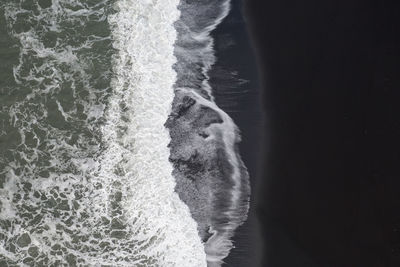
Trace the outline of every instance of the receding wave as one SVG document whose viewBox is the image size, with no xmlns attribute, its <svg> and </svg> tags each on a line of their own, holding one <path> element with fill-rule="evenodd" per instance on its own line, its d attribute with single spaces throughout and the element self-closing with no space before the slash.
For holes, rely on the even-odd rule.
<svg viewBox="0 0 400 267">
<path fill-rule="evenodd" d="M 193 217 L 198 222 L 198 231 L 204 243 L 207 256 L 208 266 L 220 266 L 233 246 L 232 239 L 235 229 L 244 222 L 247 217 L 250 190 L 248 173 L 240 157 L 238 150 L 238 144 L 240 140 L 239 130 L 229 116 L 215 104 L 212 89 L 208 82 L 208 73 L 216 60 L 213 48 L 213 40 L 210 35 L 211 31 L 216 28 L 229 12 L 230 1 L 221 1 L 213 0 L 197 1 L 181 0 L 179 7 L 182 17 L 174 24 L 178 32 L 178 37 L 175 47 L 177 79 L 175 86 L 175 96 L 172 113 L 166 125 L 170 130 L 172 140 L 170 144 L 171 154 L 170 159 L 174 166 L 174 176 L 177 181 L 176 189 L 181 198 L 189 207 Z"/>
</svg>

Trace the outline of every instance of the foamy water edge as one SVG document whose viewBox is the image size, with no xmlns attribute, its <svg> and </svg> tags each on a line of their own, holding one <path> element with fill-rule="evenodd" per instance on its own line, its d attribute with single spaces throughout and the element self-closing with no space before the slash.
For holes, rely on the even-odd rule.
<svg viewBox="0 0 400 267">
<path fill-rule="evenodd" d="M 160 253 L 165 254 L 159 262 L 159 266 L 206 266 L 204 247 L 197 232 L 197 224 L 192 218 L 188 208 L 174 191 L 175 181 L 172 175 L 172 166 L 168 160 L 169 154 L 168 144 L 170 140 L 168 132 L 164 125 L 171 111 L 171 106 L 174 94 L 173 87 L 177 75 L 172 68 L 176 60 L 173 54 L 176 32 L 172 24 L 179 18 L 178 0 L 168 1 L 146 1 L 124 0 L 117 3 L 118 14 L 109 18 L 113 31 L 114 47 L 119 51 L 119 55 L 115 58 L 114 67 L 117 77 L 112 81 L 116 96 L 110 101 L 109 124 L 103 130 L 107 139 L 113 140 L 106 157 L 103 162 L 113 162 L 110 167 L 115 166 L 116 160 L 124 158 L 133 178 L 123 180 L 132 187 L 126 202 L 127 212 L 132 219 L 143 220 L 146 227 L 152 234 L 142 236 L 146 239 L 156 236 L 163 239 L 158 246 L 145 253 L 155 254 Z M 121 114 L 113 110 L 119 110 L 121 101 L 126 104 L 132 115 L 124 137 L 120 142 L 116 141 L 116 130 L 121 120 L 115 116 Z M 130 152 L 128 158 L 121 152 L 126 146 Z M 139 197 L 134 193 L 138 190 L 143 193 Z M 141 14 L 135 10 L 144 10 Z M 140 231 L 145 230 L 142 226 Z"/>
</svg>

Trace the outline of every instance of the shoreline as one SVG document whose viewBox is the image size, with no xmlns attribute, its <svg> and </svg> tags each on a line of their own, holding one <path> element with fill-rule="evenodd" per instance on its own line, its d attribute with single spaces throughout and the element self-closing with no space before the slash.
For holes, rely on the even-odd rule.
<svg viewBox="0 0 400 267">
<path fill-rule="evenodd" d="M 225 260 L 223 266 L 259 266 L 261 259 L 261 232 L 256 214 L 256 198 L 258 179 L 261 173 L 260 161 L 263 123 L 259 79 L 257 73 L 258 71 L 254 52 L 242 9 L 242 0 L 232 0 L 230 13 L 226 17 L 211 34 L 214 40 L 214 46 L 216 61 L 209 73 L 210 78 L 209 82 L 217 105 L 227 113 L 234 121 L 240 130 L 242 139 L 239 145 L 240 154 L 249 172 L 251 188 L 250 207 L 247 220 L 236 231 L 233 241 L 235 246 Z"/>
</svg>

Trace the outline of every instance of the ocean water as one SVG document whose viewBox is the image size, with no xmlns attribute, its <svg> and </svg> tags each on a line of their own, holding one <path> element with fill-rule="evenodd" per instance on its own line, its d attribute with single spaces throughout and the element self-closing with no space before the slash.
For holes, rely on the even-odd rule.
<svg viewBox="0 0 400 267">
<path fill-rule="evenodd" d="M 229 1 L 149 0 L 3 0 L 0 4 L 0 153 L 0 266 L 220 266 L 232 247 L 231 239 L 236 229 L 247 217 L 249 191 L 248 174 L 238 152 L 239 131 L 230 117 L 214 103 L 207 73 L 215 61 L 212 39 L 209 34 L 229 12 Z"/>
</svg>

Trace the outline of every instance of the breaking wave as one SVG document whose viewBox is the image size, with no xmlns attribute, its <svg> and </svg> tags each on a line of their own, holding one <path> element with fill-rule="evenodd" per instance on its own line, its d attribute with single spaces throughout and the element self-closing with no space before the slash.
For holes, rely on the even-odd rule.
<svg viewBox="0 0 400 267">
<path fill-rule="evenodd" d="M 246 220 L 250 190 L 248 174 L 238 152 L 239 131 L 231 118 L 216 105 L 208 79 L 208 74 L 216 60 L 210 33 L 229 13 L 229 1 L 207 0 L 100 0 L 96 1 L 60 0 L 4 0 L 0 5 L 0 45 L 7 43 L 7 57 L 0 53 L 4 64 L 0 88 L 0 266 L 28 266 L 220 266 L 233 246 L 232 239 L 234 231 Z"/>
<path fill-rule="evenodd" d="M 176 34 L 173 24 L 179 17 L 178 0 L 141 1 L 125 0 L 115 1 L 83 1 L 60 0 L 32 2 L 12 0 L 3 6 L 9 32 L 19 50 L 19 58 L 13 69 L 14 83 L 7 88 L 8 106 L 2 107 L 3 139 L 16 140 L 2 147 L 1 164 L 5 167 L 1 174 L 0 249 L 0 261 L 9 265 L 34 264 L 41 266 L 80 265 L 101 266 L 206 266 L 206 259 L 203 245 L 197 233 L 197 224 L 192 218 L 189 210 L 174 191 L 175 184 L 167 146 L 170 138 L 163 125 L 170 113 L 176 72 L 171 68 L 176 60 L 173 51 Z"/>
</svg>

